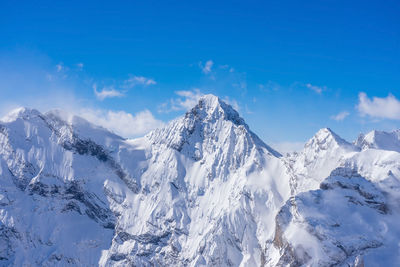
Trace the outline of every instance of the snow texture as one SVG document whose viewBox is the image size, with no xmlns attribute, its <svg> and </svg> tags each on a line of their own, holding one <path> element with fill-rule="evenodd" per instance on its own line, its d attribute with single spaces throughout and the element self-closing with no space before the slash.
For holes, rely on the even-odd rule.
<svg viewBox="0 0 400 267">
<path fill-rule="evenodd" d="M 43 114 L 35 110 L 22 108 L 13 111 L 0 121 L 0 266 L 400 266 L 400 239 L 400 131 L 390 133 L 375 131 L 359 137 L 353 144 L 342 139 L 330 129 L 322 129 L 306 143 L 303 151 L 283 156 L 259 139 L 234 109 L 214 95 L 204 95 L 197 105 L 181 117 L 139 139 L 124 139 L 79 117 L 57 110 Z"/>
</svg>

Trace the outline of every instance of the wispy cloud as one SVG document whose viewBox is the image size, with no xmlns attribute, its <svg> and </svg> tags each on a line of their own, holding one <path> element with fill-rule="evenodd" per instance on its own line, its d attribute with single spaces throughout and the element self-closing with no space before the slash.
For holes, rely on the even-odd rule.
<svg viewBox="0 0 400 267">
<path fill-rule="evenodd" d="M 332 119 L 338 121 L 343 121 L 349 114 L 350 116 L 350 113 L 346 111 L 343 111 L 339 113 L 330 117 Z"/>
<path fill-rule="evenodd" d="M 142 76 L 131 76 L 130 78 L 122 81 L 117 81 L 112 84 L 113 85 L 104 86 L 102 90 L 100 91 L 97 90 L 96 84 L 93 85 L 94 93 L 97 99 L 99 100 L 103 100 L 107 98 L 110 98 L 121 97 L 125 96 L 128 90 L 138 85 L 145 86 L 155 85 L 156 81 L 153 79 Z M 120 90 L 114 88 L 116 88 L 123 88 Z"/>
<path fill-rule="evenodd" d="M 309 89 L 313 91 L 318 94 L 320 94 L 324 91 L 326 90 L 326 86 L 321 86 L 323 87 L 319 86 L 313 85 L 309 83 L 308 82 L 305 86 Z"/>
<path fill-rule="evenodd" d="M 209 60 L 203 65 L 200 61 L 199 65 L 202 70 L 203 73 L 208 74 L 212 71 L 212 66 L 213 68 L 214 62 L 211 60 Z"/>
<path fill-rule="evenodd" d="M 97 90 L 97 87 L 95 83 L 93 86 L 93 88 L 94 92 L 97 98 L 98 99 L 102 101 L 107 98 L 123 97 L 124 95 L 124 93 L 113 88 L 104 88 L 100 91 Z"/>
<path fill-rule="evenodd" d="M 361 116 L 369 116 L 373 118 L 388 119 L 400 120 L 400 101 L 394 96 L 390 94 L 386 98 L 373 97 L 372 99 L 368 98 L 367 94 L 362 91 L 359 95 L 359 102 L 357 108 Z"/>
<path fill-rule="evenodd" d="M 157 84 L 155 80 L 151 78 L 149 78 L 142 76 L 133 76 L 123 82 L 123 87 L 126 88 L 132 88 L 137 85 L 142 85 L 146 86 L 153 85 Z"/>
<path fill-rule="evenodd" d="M 148 110 L 144 110 L 135 114 L 133 114 L 123 111 L 117 111 L 98 109 L 81 109 L 78 115 L 95 124 L 99 125 L 116 133 L 124 137 L 128 137 L 128 138 L 140 136 L 146 134 L 153 129 L 158 128 L 164 126 L 164 122 L 155 118 L 152 113 Z"/>
</svg>

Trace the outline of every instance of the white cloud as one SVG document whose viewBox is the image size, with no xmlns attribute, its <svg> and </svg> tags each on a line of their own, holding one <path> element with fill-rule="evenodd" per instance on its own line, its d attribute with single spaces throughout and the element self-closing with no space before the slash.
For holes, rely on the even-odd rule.
<svg viewBox="0 0 400 267">
<path fill-rule="evenodd" d="M 371 117 L 385 119 L 389 119 L 400 120 L 400 101 L 394 96 L 390 94 L 385 98 L 373 97 L 371 101 L 368 97 L 363 91 L 359 95 L 359 102 L 357 108 L 361 115 L 363 116 L 367 115 Z"/>
<path fill-rule="evenodd" d="M 180 97 L 174 99 L 170 99 L 170 101 L 166 102 L 161 105 L 160 106 L 158 110 L 160 112 L 167 112 L 183 110 L 188 110 L 192 108 L 197 104 L 199 100 L 204 94 L 198 89 L 193 89 L 195 90 L 187 90 L 177 91 L 174 93 Z"/>
<path fill-rule="evenodd" d="M 124 137 L 128 137 L 129 138 L 134 137 L 141 136 L 156 128 L 164 126 L 163 122 L 155 118 L 152 113 L 148 110 L 144 110 L 135 114 L 128 113 L 124 111 L 118 111 L 95 109 L 81 109 L 78 115 L 95 124 L 99 125 L 116 133 Z"/>
<path fill-rule="evenodd" d="M 207 74 L 211 72 L 212 70 L 212 69 L 214 62 L 212 60 L 208 60 L 205 64 L 204 67 L 200 62 L 200 66 L 201 68 L 203 73 Z"/>
<path fill-rule="evenodd" d="M 119 88 L 123 88 L 123 90 L 116 90 L 115 88 L 115 84 L 114 86 L 110 86 L 104 87 L 101 91 L 97 91 L 97 89 L 96 85 L 93 86 L 94 92 L 98 100 L 103 100 L 107 98 L 122 97 L 123 97 L 127 91 L 127 90 L 132 88 L 136 86 L 137 85 L 147 86 L 156 84 L 156 81 L 150 78 L 148 78 L 141 76 L 133 76 L 128 79 L 123 81 L 118 82 L 116 86 Z"/>
<path fill-rule="evenodd" d="M 125 95 L 120 91 L 116 90 L 113 88 L 104 88 L 100 91 L 97 91 L 97 86 L 94 84 L 93 86 L 94 92 L 97 98 L 98 99 L 102 101 L 103 100 L 107 98 L 122 97 Z"/>
<path fill-rule="evenodd" d="M 123 82 L 123 87 L 126 88 L 132 88 L 137 85 L 142 85 L 146 86 L 153 85 L 157 84 L 155 80 L 153 79 L 142 76 L 133 76 Z"/>
<path fill-rule="evenodd" d="M 290 153 L 293 152 L 297 152 L 301 151 L 304 147 L 305 142 L 281 142 L 279 143 L 275 143 L 271 145 L 273 148 L 282 154 Z"/>
<path fill-rule="evenodd" d="M 346 111 L 343 111 L 335 115 L 331 116 L 331 119 L 338 121 L 341 121 L 345 119 L 349 114 L 350 116 L 350 113 Z"/>
<path fill-rule="evenodd" d="M 184 90 L 174 92 L 179 96 L 183 98 L 172 99 L 172 109 L 175 110 L 187 110 L 192 108 L 197 104 L 199 100 L 204 94 L 198 89 L 195 89 L 191 91 L 184 91 Z"/>
<path fill-rule="evenodd" d="M 326 91 L 326 87 L 324 86 L 322 87 L 310 84 L 311 83 L 307 83 L 306 86 L 306 87 L 315 92 L 318 94 L 321 94 L 325 89 Z"/>
</svg>

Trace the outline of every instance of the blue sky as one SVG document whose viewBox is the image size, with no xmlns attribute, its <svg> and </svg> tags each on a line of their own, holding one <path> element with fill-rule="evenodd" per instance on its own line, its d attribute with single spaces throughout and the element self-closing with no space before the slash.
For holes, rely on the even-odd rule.
<svg viewBox="0 0 400 267">
<path fill-rule="evenodd" d="M 28 1 L 24 2 L 2 1 L 0 7 L 0 113 L 21 105 L 40 109 L 63 108 L 82 115 L 125 136 L 138 136 L 182 114 L 202 93 L 214 93 L 234 105 L 250 126 L 266 143 L 273 144 L 287 142 L 294 145 L 306 141 L 321 127 L 329 127 L 346 139 L 352 140 L 360 133 L 373 129 L 392 130 L 400 127 L 400 1 L 383 1 L 122 1 Z M 130 131 L 124 121 L 136 126 Z"/>
</svg>

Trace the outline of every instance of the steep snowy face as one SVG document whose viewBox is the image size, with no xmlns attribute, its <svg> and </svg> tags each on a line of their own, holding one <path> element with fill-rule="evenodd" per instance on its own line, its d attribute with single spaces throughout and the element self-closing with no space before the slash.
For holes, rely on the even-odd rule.
<svg viewBox="0 0 400 267">
<path fill-rule="evenodd" d="M 400 130 L 398 130 L 391 132 L 377 131 L 375 130 L 370 132 L 365 135 L 361 133 L 355 142 L 356 146 L 363 150 L 370 149 L 379 149 L 384 150 L 395 151 L 400 152 Z"/>
<path fill-rule="evenodd" d="M 197 105 L 182 118 L 176 120 L 163 129 L 157 130 L 142 139 L 126 140 L 75 116 L 71 116 L 60 111 L 53 111 L 43 114 L 35 110 L 21 109 L 13 112 L 2 120 L 0 128 L 0 199 L 1 203 L 0 220 L 0 257 L 7 264 L 21 265 L 33 261 L 39 265 L 49 266 L 70 264 L 115 266 L 156 264 L 219 265 L 258 265 L 262 259 L 262 248 L 273 235 L 274 225 L 273 215 L 288 197 L 288 181 L 280 155 L 260 140 L 229 105 L 214 96 L 204 96 Z"/>
<path fill-rule="evenodd" d="M 32 264 L 44 266 L 67 265 L 97 265 L 101 251 L 109 246 L 115 223 L 115 214 L 111 211 L 103 189 L 104 181 L 135 185 L 134 181 L 113 158 L 106 141 L 113 138 L 113 145 L 123 140 L 106 131 L 81 120 L 77 123 L 70 123 L 53 114 L 42 114 L 38 111 L 24 108 L 15 111 L 0 121 L 0 264 L 19 266 Z M 93 138 L 103 142 L 104 146 L 98 144 L 89 138 L 90 128 L 94 134 Z"/>
<path fill-rule="evenodd" d="M 146 138 L 150 141 L 159 154 L 172 150 L 182 157 L 205 166 L 209 169 L 209 178 L 214 179 L 218 177 L 224 179 L 228 177 L 231 172 L 237 171 L 242 167 L 246 165 L 255 169 L 260 168 L 264 165 L 265 156 L 278 157 L 281 155 L 265 144 L 253 133 L 249 129 L 245 122 L 233 108 L 222 101 L 218 97 L 211 95 L 206 95 L 199 100 L 198 104 L 183 117 L 172 122 L 164 128 L 151 132 Z"/>
<path fill-rule="evenodd" d="M 180 152 L 196 160 L 200 160 L 204 158 L 213 154 L 224 160 L 224 156 L 230 155 L 235 162 L 227 162 L 230 166 L 235 167 L 243 163 L 253 148 L 264 151 L 279 158 L 281 155 L 265 144 L 253 133 L 249 129 L 245 122 L 233 108 L 215 96 L 211 95 L 206 95 L 201 98 L 196 106 L 187 112 L 185 116 L 176 120 L 166 127 L 152 132 L 148 137 L 154 144 L 163 144 Z M 240 158 L 234 158 L 235 156 Z"/>
<path fill-rule="evenodd" d="M 249 128 L 233 109 L 215 96 L 208 95 L 200 99 L 198 104 L 183 117 L 172 122 L 163 129 L 155 130 L 144 138 L 132 141 L 132 145 L 143 145 L 151 156 L 140 177 L 140 192 L 136 195 L 126 196 L 121 205 L 117 203 L 112 205 L 119 214 L 115 237 L 110 249 L 103 254 L 101 265 L 142 265 L 150 262 L 155 264 L 178 265 L 184 263 L 189 266 L 210 265 L 232 266 L 245 265 L 260 265 L 263 257 L 261 249 L 272 236 L 274 229 L 274 212 L 279 209 L 289 195 L 288 177 L 279 154 L 261 141 Z M 130 212 L 124 212 L 127 206 Z"/>
<path fill-rule="evenodd" d="M 330 174 L 330 172 L 341 164 L 345 158 L 359 151 L 359 148 L 349 143 L 340 137 L 329 128 L 323 128 L 316 133 L 305 145 L 303 151 L 299 153 L 295 153 L 291 155 L 286 159 L 287 165 L 293 178 L 291 183 L 292 189 L 292 193 L 318 188 L 321 181 Z"/>
<path fill-rule="evenodd" d="M 305 164 L 313 168 L 318 168 L 318 165 L 322 165 L 321 164 L 318 159 L 322 159 L 323 158 L 327 160 L 331 159 L 335 154 L 339 156 L 344 153 L 357 151 L 357 148 L 340 137 L 338 135 L 328 128 L 323 128 L 316 133 L 314 137 L 313 137 L 306 143 L 303 151 Z"/>
<path fill-rule="evenodd" d="M 398 237 L 400 229 L 398 222 L 399 217 L 398 204 L 390 201 L 387 192 L 381 191 L 374 183 L 359 175 L 356 169 L 345 167 L 333 170 L 330 176 L 321 183 L 320 189 L 299 194 L 287 201 L 276 217 L 276 229 L 274 241 L 268 251 L 271 265 L 286 266 L 359 266 L 363 260 L 369 266 L 393 266 L 400 262 L 398 251 Z"/>
</svg>

